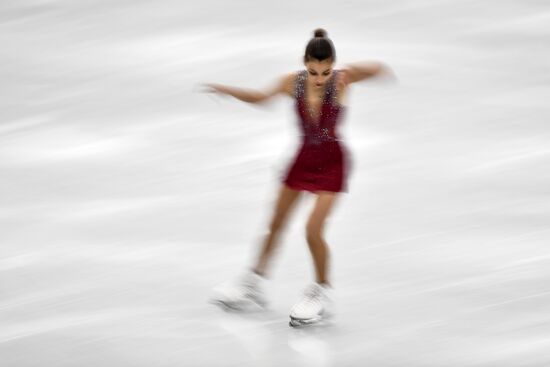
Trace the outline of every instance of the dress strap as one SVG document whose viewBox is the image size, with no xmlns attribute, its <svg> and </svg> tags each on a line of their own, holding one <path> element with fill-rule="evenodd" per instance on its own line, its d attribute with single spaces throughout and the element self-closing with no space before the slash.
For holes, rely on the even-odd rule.
<svg viewBox="0 0 550 367">
<path fill-rule="evenodd" d="M 301 70 L 299 71 L 298 71 L 296 76 L 295 79 L 294 92 L 297 99 L 303 97 L 305 92 L 305 82 L 307 70 Z"/>
<path fill-rule="evenodd" d="M 328 93 L 330 97 L 331 96 L 333 95 L 335 91 L 336 79 L 337 74 L 337 70 L 333 70 L 333 72 L 329 81 L 329 83 L 327 87 L 327 95 Z"/>
<path fill-rule="evenodd" d="M 337 89 L 336 87 L 337 83 L 337 79 L 339 71 L 335 69 L 332 76 L 329 84 L 327 87 L 328 100 L 329 100 L 331 104 L 337 104 Z"/>
</svg>

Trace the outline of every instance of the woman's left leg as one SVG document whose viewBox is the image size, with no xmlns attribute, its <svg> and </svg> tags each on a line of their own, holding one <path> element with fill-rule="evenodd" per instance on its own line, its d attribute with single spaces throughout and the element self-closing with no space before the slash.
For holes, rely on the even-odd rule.
<svg viewBox="0 0 550 367">
<path fill-rule="evenodd" d="M 338 192 L 318 191 L 314 208 L 308 220 L 306 228 L 306 237 L 310 251 L 312 255 L 316 272 L 316 279 L 318 283 L 328 285 L 329 284 L 327 273 L 328 273 L 329 249 L 327 244 L 323 237 L 324 225 L 335 203 L 338 196 Z"/>
</svg>

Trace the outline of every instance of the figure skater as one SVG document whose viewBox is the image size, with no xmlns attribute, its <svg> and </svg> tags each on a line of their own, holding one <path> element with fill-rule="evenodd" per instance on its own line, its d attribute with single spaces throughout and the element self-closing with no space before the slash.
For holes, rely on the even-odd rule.
<svg viewBox="0 0 550 367">
<path fill-rule="evenodd" d="M 213 301 L 228 308 L 241 310 L 252 304 L 262 307 L 267 305 L 263 289 L 269 261 L 277 245 L 277 239 L 299 196 L 305 191 L 316 194 L 315 204 L 306 226 L 306 238 L 313 260 L 315 271 L 315 281 L 306 288 L 302 299 L 293 306 L 290 312 L 290 325 L 294 326 L 316 322 L 333 315 L 332 287 L 328 273 L 329 249 L 323 235 L 325 222 L 340 193 L 346 192 L 351 160 L 349 152 L 337 135 L 337 126 L 346 110 L 346 93 L 349 85 L 376 76 L 386 75 L 392 76 L 391 70 L 380 62 L 369 62 L 350 64 L 339 70 L 333 69 L 336 58 L 335 49 L 325 30 L 320 28 L 314 31 L 314 36 L 307 44 L 303 60 L 306 69 L 286 74 L 271 88 L 264 91 L 257 91 L 209 83 L 204 85 L 207 92 L 228 95 L 248 103 L 262 103 L 279 94 L 284 94 L 294 99 L 302 135 L 302 142 L 293 161 L 280 179 L 281 183 L 268 232 L 262 244 L 256 261 L 243 277 L 229 287 L 219 288 Z"/>
</svg>

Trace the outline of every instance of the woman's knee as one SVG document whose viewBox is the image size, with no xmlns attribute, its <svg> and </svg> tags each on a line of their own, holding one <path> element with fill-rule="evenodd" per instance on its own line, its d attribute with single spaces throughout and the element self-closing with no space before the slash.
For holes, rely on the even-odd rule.
<svg viewBox="0 0 550 367">
<path fill-rule="evenodd" d="M 311 240 L 321 239 L 322 237 L 322 229 L 323 231 L 322 225 L 320 225 L 316 223 L 308 223 L 306 226 L 306 237 L 308 240 L 313 239 Z"/>
</svg>

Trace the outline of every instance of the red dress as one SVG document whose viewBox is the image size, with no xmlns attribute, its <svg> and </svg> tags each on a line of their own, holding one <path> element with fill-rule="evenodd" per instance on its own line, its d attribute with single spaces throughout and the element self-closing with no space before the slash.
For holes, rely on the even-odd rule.
<svg viewBox="0 0 550 367">
<path fill-rule="evenodd" d="M 344 106 L 338 104 L 335 81 L 338 70 L 334 70 L 333 74 L 327 83 L 324 98 L 321 104 L 318 121 L 315 121 L 308 107 L 305 94 L 307 74 L 307 70 L 301 70 L 297 75 L 295 83 L 295 96 L 297 113 L 302 134 L 302 143 L 293 161 L 282 178 L 282 182 L 292 189 L 314 192 L 318 191 L 347 192 L 348 188 L 347 182 L 350 169 L 351 157 L 349 152 L 337 135 L 336 128 L 344 113 Z"/>
</svg>

